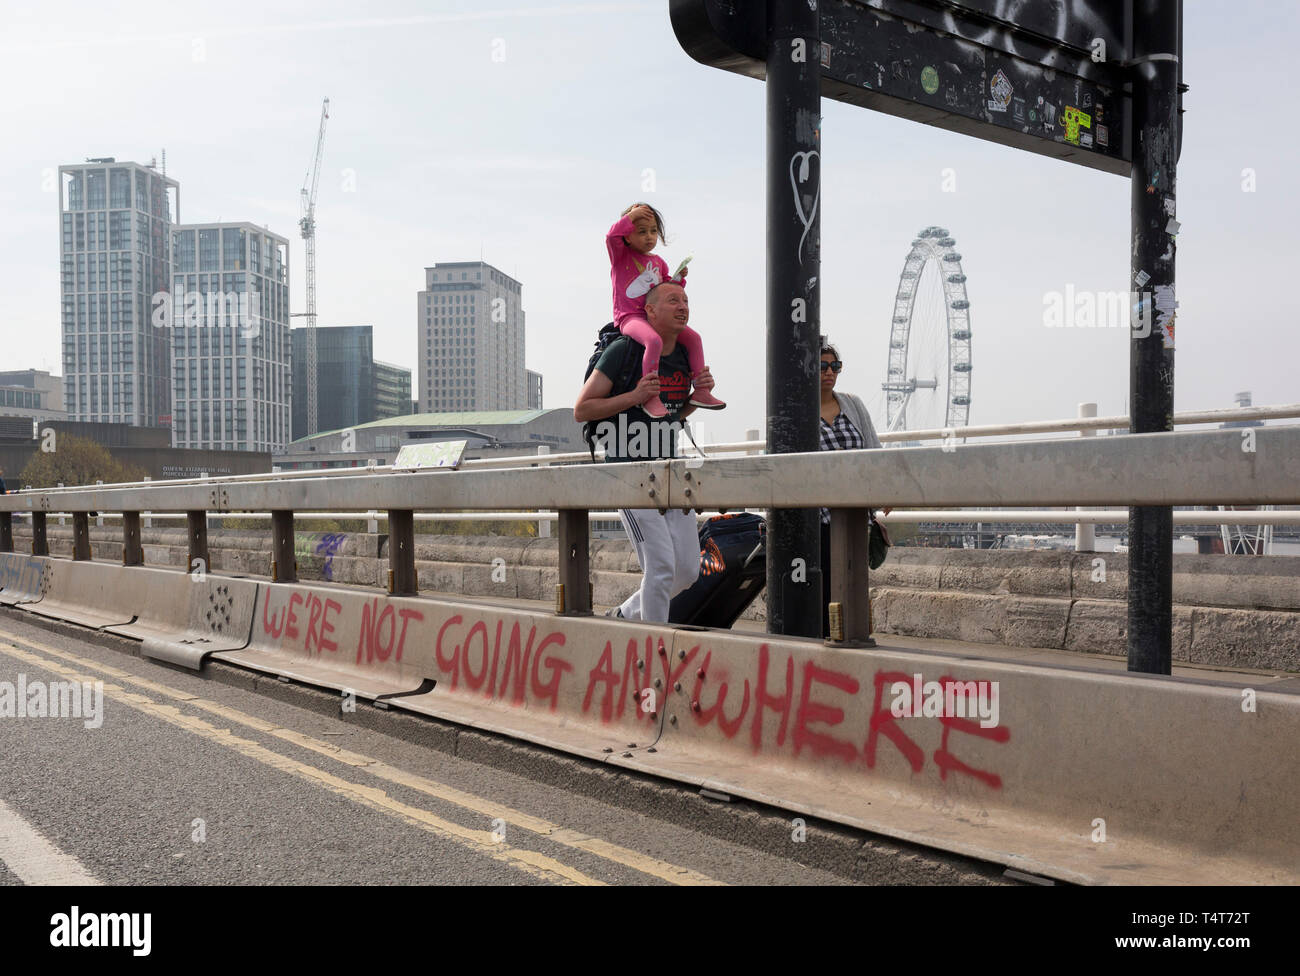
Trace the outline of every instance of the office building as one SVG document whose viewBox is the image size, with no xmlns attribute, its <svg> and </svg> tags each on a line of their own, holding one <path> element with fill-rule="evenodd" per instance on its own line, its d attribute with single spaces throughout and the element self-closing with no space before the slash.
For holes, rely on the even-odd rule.
<svg viewBox="0 0 1300 976">
<path fill-rule="evenodd" d="M 379 420 L 408 415 L 411 411 L 411 370 L 375 360 L 374 365 L 375 389 L 375 399 L 374 420 Z"/>
<path fill-rule="evenodd" d="M 339 327 L 319 327 L 315 330 L 317 347 L 318 433 L 339 430 L 410 413 L 410 371 L 374 359 L 372 325 Z M 295 396 L 293 421 L 294 441 L 307 436 L 306 377 L 306 328 L 293 331 Z"/>
<path fill-rule="evenodd" d="M 520 283 L 483 261 L 475 262 L 440 263 L 425 269 L 426 287 L 417 296 L 419 403 L 422 412 L 525 410 L 529 403 L 525 374 L 525 326 Z"/>
<path fill-rule="evenodd" d="M 29 418 L 38 422 L 66 420 L 63 378 L 42 370 L 0 370 L 0 416 Z"/>
<path fill-rule="evenodd" d="M 173 381 L 172 443 L 175 447 L 279 453 L 290 441 L 292 386 L 292 350 L 289 325 L 289 240 L 252 223 L 178 225 L 173 229 L 171 325 Z"/>
<path fill-rule="evenodd" d="M 526 370 L 527 394 L 527 409 L 542 409 L 542 374 L 531 370 Z"/>
<path fill-rule="evenodd" d="M 64 407 L 70 419 L 93 422 L 119 422 L 142 426 L 165 426 L 170 416 L 169 334 L 152 323 L 152 312 L 170 287 L 170 232 L 179 215 L 179 184 L 151 166 L 102 158 L 59 168 Z"/>
</svg>

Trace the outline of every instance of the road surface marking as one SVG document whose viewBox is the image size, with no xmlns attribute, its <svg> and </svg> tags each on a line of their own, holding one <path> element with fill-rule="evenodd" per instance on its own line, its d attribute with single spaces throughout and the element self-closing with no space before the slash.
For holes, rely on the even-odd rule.
<svg viewBox="0 0 1300 976">
<path fill-rule="evenodd" d="M 509 825 L 533 832 L 561 845 L 577 849 L 677 885 L 719 885 L 726 884 L 700 873 L 579 832 L 424 777 L 409 773 L 376 759 L 347 750 L 296 731 L 282 727 L 231 708 L 134 675 L 129 672 L 97 662 L 24 638 L 25 643 L 53 656 L 114 677 L 124 683 L 180 701 L 224 719 L 332 758 L 382 779 L 491 818 L 501 818 Z"/>
<path fill-rule="evenodd" d="M 16 811 L 0 800 L 0 858 L 25 885 L 96 886 L 101 884 L 74 856 L 64 853 L 45 838 L 37 829 Z"/>
<path fill-rule="evenodd" d="M 492 832 L 475 830 L 438 817 L 426 810 L 395 800 L 382 790 L 352 783 L 318 768 L 272 751 L 253 741 L 237 737 L 228 729 L 220 728 L 114 684 L 104 683 L 104 696 L 269 766 L 298 777 L 359 804 L 389 815 L 428 832 L 548 881 L 586 885 L 606 884 L 544 854 L 511 846 L 502 841 L 494 841 Z M 91 680 L 92 677 L 0 641 L 0 653 L 77 680 Z"/>
</svg>

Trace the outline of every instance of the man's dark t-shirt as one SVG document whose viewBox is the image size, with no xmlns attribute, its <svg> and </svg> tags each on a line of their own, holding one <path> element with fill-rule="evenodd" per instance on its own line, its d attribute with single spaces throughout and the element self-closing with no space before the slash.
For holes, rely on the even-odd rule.
<svg viewBox="0 0 1300 976">
<path fill-rule="evenodd" d="M 661 355 L 659 364 L 660 396 L 670 416 L 661 420 L 652 419 L 640 406 L 631 407 L 620 414 L 598 421 L 594 440 L 605 448 L 607 462 L 662 459 L 675 456 L 677 431 L 681 424 L 674 422 L 680 410 L 686 408 L 691 387 L 689 361 L 683 346 L 679 342 L 671 354 Z M 594 369 L 615 380 L 629 340 L 625 337 L 614 341 L 603 352 Z M 640 379 L 639 363 L 630 381 L 634 384 Z"/>
</svg>

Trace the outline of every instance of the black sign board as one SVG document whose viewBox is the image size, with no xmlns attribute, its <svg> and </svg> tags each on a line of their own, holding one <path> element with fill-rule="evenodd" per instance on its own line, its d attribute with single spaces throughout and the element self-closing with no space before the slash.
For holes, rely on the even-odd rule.
<svg viewBox="0 0 1300 976">
<path fill-rule="evenodd" d="M 806 0 L 819 9 L 821 86 L 823 96 L 1117 174 L 1129 176 L 1132 153 L 1132 109 L 1125 71 L 1132 47 L 1132 8 L 1126 0 Z M 757 78 L 766 77 L 766 0 L 670 0 L 671 23 L 684 50 L 699 62 Z"/>
</svg>

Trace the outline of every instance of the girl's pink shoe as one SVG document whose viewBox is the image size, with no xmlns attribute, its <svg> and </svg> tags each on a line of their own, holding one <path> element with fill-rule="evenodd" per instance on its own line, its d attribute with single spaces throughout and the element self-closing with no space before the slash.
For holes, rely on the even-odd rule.
<svg viewBox="0 0 1300 976">
<path fill-rule="evenodd" d="M 718 410 L 726 407 L 726 403 L 716 398 L 708 391 L 695 390 L 691 395 L 689 402 L 690 404 L 700 408 Z"/>
<path fill-rule="evenodd" d="M 641 405 L 642 409 L 650 416 L 657 419 L 662 419 L 668 417 L 668 411 L 657 393 Z"/>
</svg>

